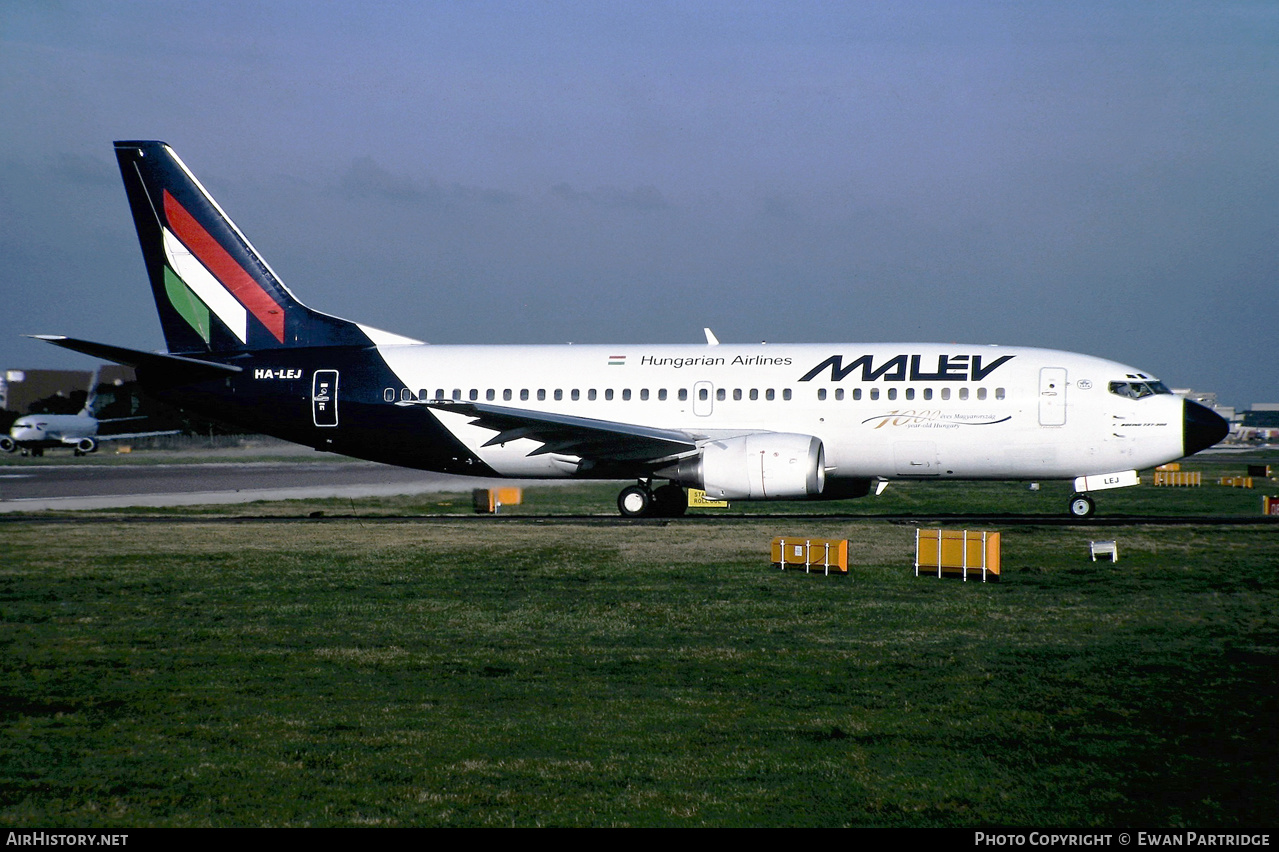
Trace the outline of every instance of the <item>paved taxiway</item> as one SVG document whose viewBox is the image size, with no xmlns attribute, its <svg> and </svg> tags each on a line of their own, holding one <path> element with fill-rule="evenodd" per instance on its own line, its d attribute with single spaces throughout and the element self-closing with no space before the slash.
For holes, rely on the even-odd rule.
<svg viewBox="0 0 1279 852">
<path fill-rule="evenodd" d="M 244 503 L 261 500 L 402 495 L 448 491 L 461 491 L 494 486 L 499 480 L 452 476 L 364 462 L 337 461 L 255 462 L 94 465 L 17 465 L 0 467 L 0 513 L 54 509 L 97 509 L 136 506 L 163 506 Z M 503 480 L 504 485 L 522 484 Z"/>
</svg>

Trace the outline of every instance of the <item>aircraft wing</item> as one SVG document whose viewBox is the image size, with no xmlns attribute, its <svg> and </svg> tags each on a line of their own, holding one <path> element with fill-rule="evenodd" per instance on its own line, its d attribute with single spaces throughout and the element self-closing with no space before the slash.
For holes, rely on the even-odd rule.
<svg viewBox="0 0 1279 852">
<path fill-rule="evenodd" d="M 500 406 L 477 402 L 432 401 L 423 403 L 431 408 L 472 417 L 472 425 L 498 432 L 483 446 L 492 446 L 523 438 L 542 443 L 528 455 L 553 453 L 622 461 L 653 461 L 693 451 L 697 448 L 694 436 L 680 431 Z"/>
</svg>

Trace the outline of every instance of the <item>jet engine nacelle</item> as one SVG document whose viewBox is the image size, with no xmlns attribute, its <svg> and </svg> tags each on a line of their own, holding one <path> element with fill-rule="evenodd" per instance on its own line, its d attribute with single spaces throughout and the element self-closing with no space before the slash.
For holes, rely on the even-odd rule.
<svg viewBox="0 0 1279 852">
<path fill-rule="evenodd" d="M 79 453 L 84 454 L 92 453 L 98 448 L 98 444 L 95 439 L 88 437 L 83 437 L 76 444 L 76 449 Z"/>
<path fill-rule="evenodd" d="M 825 484 L 824 448 L 820 439 L 810 435 L 783 433 L 760 433 L 709 442 L 703 445 L 699 455 L 682 460 L 675 468 L 657 474 L 703 489 L 708 499 L 731 500 L 799 499 L 820 496 Z"/>
<path fill-rule="evenodd" d="M 4 435 L 6 436 L 0 436 L 0 452 L 9 453 L 13 453 L 18 448 L 16 443 L 10 436 Z"/>
</svg>

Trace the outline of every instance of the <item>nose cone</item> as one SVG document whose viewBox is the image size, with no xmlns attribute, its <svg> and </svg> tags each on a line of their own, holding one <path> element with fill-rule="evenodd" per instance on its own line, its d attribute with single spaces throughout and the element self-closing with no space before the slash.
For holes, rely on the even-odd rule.
<svg viewBox="0 0 1279 852">
<path fill-rule="evenodd" d="M 1229 432 L 1229 423 L 1210 409 L 1198 403 L 1184 399 L 1183 432 L 1183 441 L 1184 455 L 1188 456 L 1214 445 L 1223 439 Z"/>
</svg>

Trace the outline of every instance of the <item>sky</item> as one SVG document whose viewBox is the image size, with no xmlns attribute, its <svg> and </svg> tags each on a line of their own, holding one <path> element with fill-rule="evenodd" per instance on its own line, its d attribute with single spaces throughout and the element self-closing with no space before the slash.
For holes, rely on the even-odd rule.
<svg viewBox="0 0 1279 852">
<path fill-rule="evenodd" d="M 21 336 L 53 332 L 145 350 L 164 347 L 111 144 L 116 138 L 168 141 L 300 300 L 319 310 L 434 343 L 701 343 L 706 325 L 725 343 L 928 341 L 1042 346 L 1109 357 L 1241 407 L 1279 400 L 1279 7 L 1274 2 L 555 2 L 305 2 L 4 0 L 0 23 L 0 368 L 91 368 L 91 360 Z"/>
</svg>

